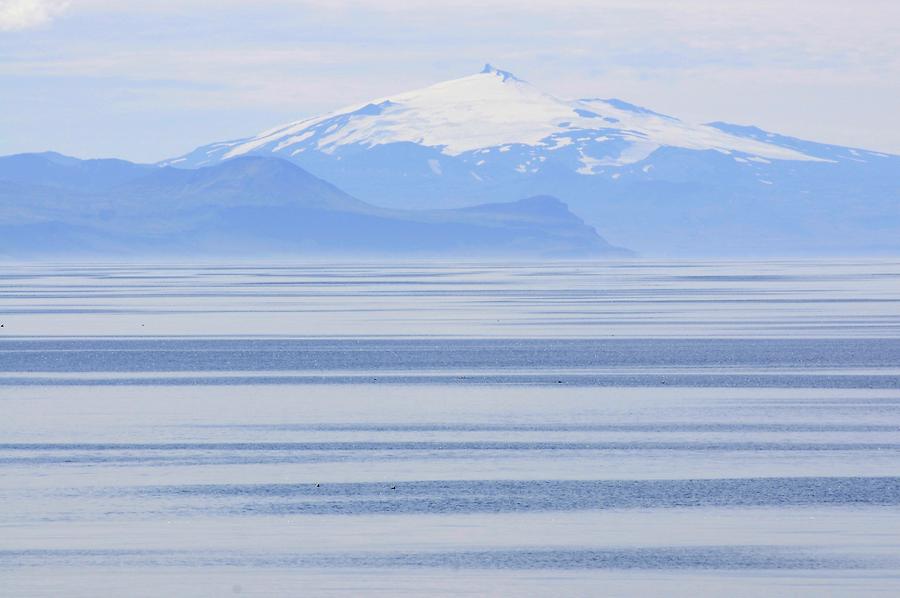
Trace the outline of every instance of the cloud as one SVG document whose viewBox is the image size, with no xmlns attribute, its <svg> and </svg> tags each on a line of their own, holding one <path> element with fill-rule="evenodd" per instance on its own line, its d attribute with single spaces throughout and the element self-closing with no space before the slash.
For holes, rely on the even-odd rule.
<svg viewBox="0 0 900 598">
<path fill-rule="evenodd" d="M 12 140 L 6 145 L 28 148 L 36 137 L 59 149 L 74 138 L 69 122 L 101 115 L 91 124 L 104 134 L 83 133 L 76 141 L 87 146 L 73 153 L 114 154 L 141 151 L 129 157 L 156 160 L 188 149 L 189 142 L 246 135 L 274 124 L 473 73 L 485 62 L 496 64 L 562 97 L 615 96 L 690 120 L 727 120 L 745 122 L 803 137 L 900 153 L 900 129 L 891 126 L 900 87 L 900 0 L 752 0 L 457 0 L 449 3 L 415 0 L 0 0 L 0 31 L 39 26 L 66 10 L 67 18 L 36 33 L 0 35 L 0 80 L 5 110 L 0 110 L 0 130 Z M 138 147 L 124 139 L 125 133 L 150 140 Z"/>
<path fill-rule="evenodd" d="M 11 31 L 25 29 L 41 25 L 49 21 L 66 9 L 69 3 L 67 0 L 0 0 L 0 31 Z"/>
</svg>

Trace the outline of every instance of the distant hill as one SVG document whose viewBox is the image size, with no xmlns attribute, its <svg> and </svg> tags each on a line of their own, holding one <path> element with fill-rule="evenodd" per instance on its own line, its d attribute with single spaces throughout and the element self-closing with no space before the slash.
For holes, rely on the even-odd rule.
<svg viewBox="0 0 900 598">
<path fill-rule="evenodd" d="M 213 143 L 163 163 L 183 168 L 197 168 L 240 156 L 257 155 L 282 157 L 366 200 L 389 207 L 418 208 L 456 207 L 546 193 L 563 199 L 590 224 L 600 226 L 608 238 L 643 253 L 723 255 L 821 253 L 900 253 L 900 156 L 801 140 L 749 127 L 718 122 L 694 124 L 616 99 L 592 98 L 565 100 L 543 91 L 512 74 L 487 65 L 480 73 L 292 122 L 243 139 Z"/>
<path fill-rule="evenodd" d="M 118 160 L 79 160 L 52 153 L 0 157 L 0 257 L 119 255 L 232 257 L 344 255 L 387 256 L 517 256 L 530 257 L 627 255 L 628 251 L 611 246 L 557 199 L 546 197 L 461 209 L 417 211 L 379 208 L 359 200 L 287 161 L 268 157 L 239 157 L 213 166 L 192 170 L 140 165 Z"/>
<path fill-rule="evenodd" d="M 24 184 L 38 184 L 49 187 L 87 191 L 107 189 L 111 186 L 127 182 L 156 170 L 153 166 L 136 164 L 127 161 L 115 159 L 103 159 L 81 160 L 54 152 L 22 154 L 0 157 L 0 181 Z"/>
</svg>

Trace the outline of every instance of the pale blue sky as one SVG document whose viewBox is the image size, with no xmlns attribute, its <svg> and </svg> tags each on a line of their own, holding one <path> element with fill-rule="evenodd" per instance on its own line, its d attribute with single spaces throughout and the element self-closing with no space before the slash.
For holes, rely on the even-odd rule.
<svg viewBox="0 0 900 598">
<path fill-rule="evenodd" d="M 488 61 L 562 97 L 617 97 L 692 121 L 728 120 L 816 140 L 900 153 L 900 3 L 895 0 L 676 0 L 557 0 L 545 3 L 516 0 L 460 0 L 450 3 L 419 0 L 145 0 L 0 0 L 0 154 L 51 149 L 83 157 L 114 156 L 149 162 L 180 154 L 203 143 L 253 134 L 278 123 L 476 72 Z"/>
</svg>

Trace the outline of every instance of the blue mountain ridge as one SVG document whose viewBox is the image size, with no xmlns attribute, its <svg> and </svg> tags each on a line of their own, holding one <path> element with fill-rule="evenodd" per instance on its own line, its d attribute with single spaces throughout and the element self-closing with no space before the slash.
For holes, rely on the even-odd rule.
<svg viewBox="0 0 900 598">
<path fill-rule="evenodd" d="M 237 155 L 279 156 L 367 201 L 394 208 L 447 208 L 513 200 L 532 195 L 553 195 L 563 200 L 588 223 L 601 228 L 606 238 L 644 254 L 669 255 L 860 254 L 900 254 L 900 156 L 803 140 L 750 127 L 720 122 L 694 125 L 618 99 L 586 98 L 567 102 L 541 91 L 510 73 L 488 66 L 478 74 L 288 124 L 249 138 L 210 144 L 163 163 L 184 168 L 213 164 Z"/>
<path fill-rule="evenodd" d="M 277 158 L 252 156 L 232 159 L 213 166 L 192 170 L 134 164 L 119 160 L 79 160 L 52 153 L 15 155 L 0 158 L 0 256 L 11 258 L 42 256 L 200 256 L 204 257 L 307 256 L 367 256 L 574 257 L 630 254 L 625 250 L 610 245 L 558 200 L 547 196 L 506 203 L 458 209 L 413 211 L 381 208 L 362 202 L 295 165 Z"/>
</svg>

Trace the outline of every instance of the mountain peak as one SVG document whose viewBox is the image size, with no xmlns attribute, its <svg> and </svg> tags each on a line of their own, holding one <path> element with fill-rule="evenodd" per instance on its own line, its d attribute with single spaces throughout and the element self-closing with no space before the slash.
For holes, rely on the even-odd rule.
<svg viewBox="0 0 900 598">
<path fill-rule="evenodd" d="M 818 159 L 791 147 L 703 126 L 687 123 L 620 100 L 610 99 L 563 100 L 489 63 L 479 73 L 347 107 L 320 116 L 287 123 L 248 138 L 212 144 L 168 163 L 182 167 L 207 165 L 238 156 L 254 153 L 278 156 L 302 165 L 317 163 L 319 159 L 339 161 L 345 152 L 355 153 L 379 147 L 379 151 L 403 151 L 413 146 L 451 158 L 463 156 L 468 163 L 465 175 L 482 181 L 483 165 L 493 156 L 513 172 L 525 175 L 536 174 L 562 160 L 574 165 L 573 171 L 581 175 L 604 175 L 607 170 L 641 162 L 662 147 L 745 154 L 764 159 L 814 161 Z M 423 160 L 428 172 L 443 176 L 438 164 Z"/>
<path fill-rule="evenodd" d="M 495 67 L 489 63 L 486 63 L 483 68 L 480 72 L 480 74 L 491 74 L 500 77 L 504 83 L 509 80 L 522 82 L 522 80 L 517 77 L 509 71 L 502 70 Z"/>
</svg>

